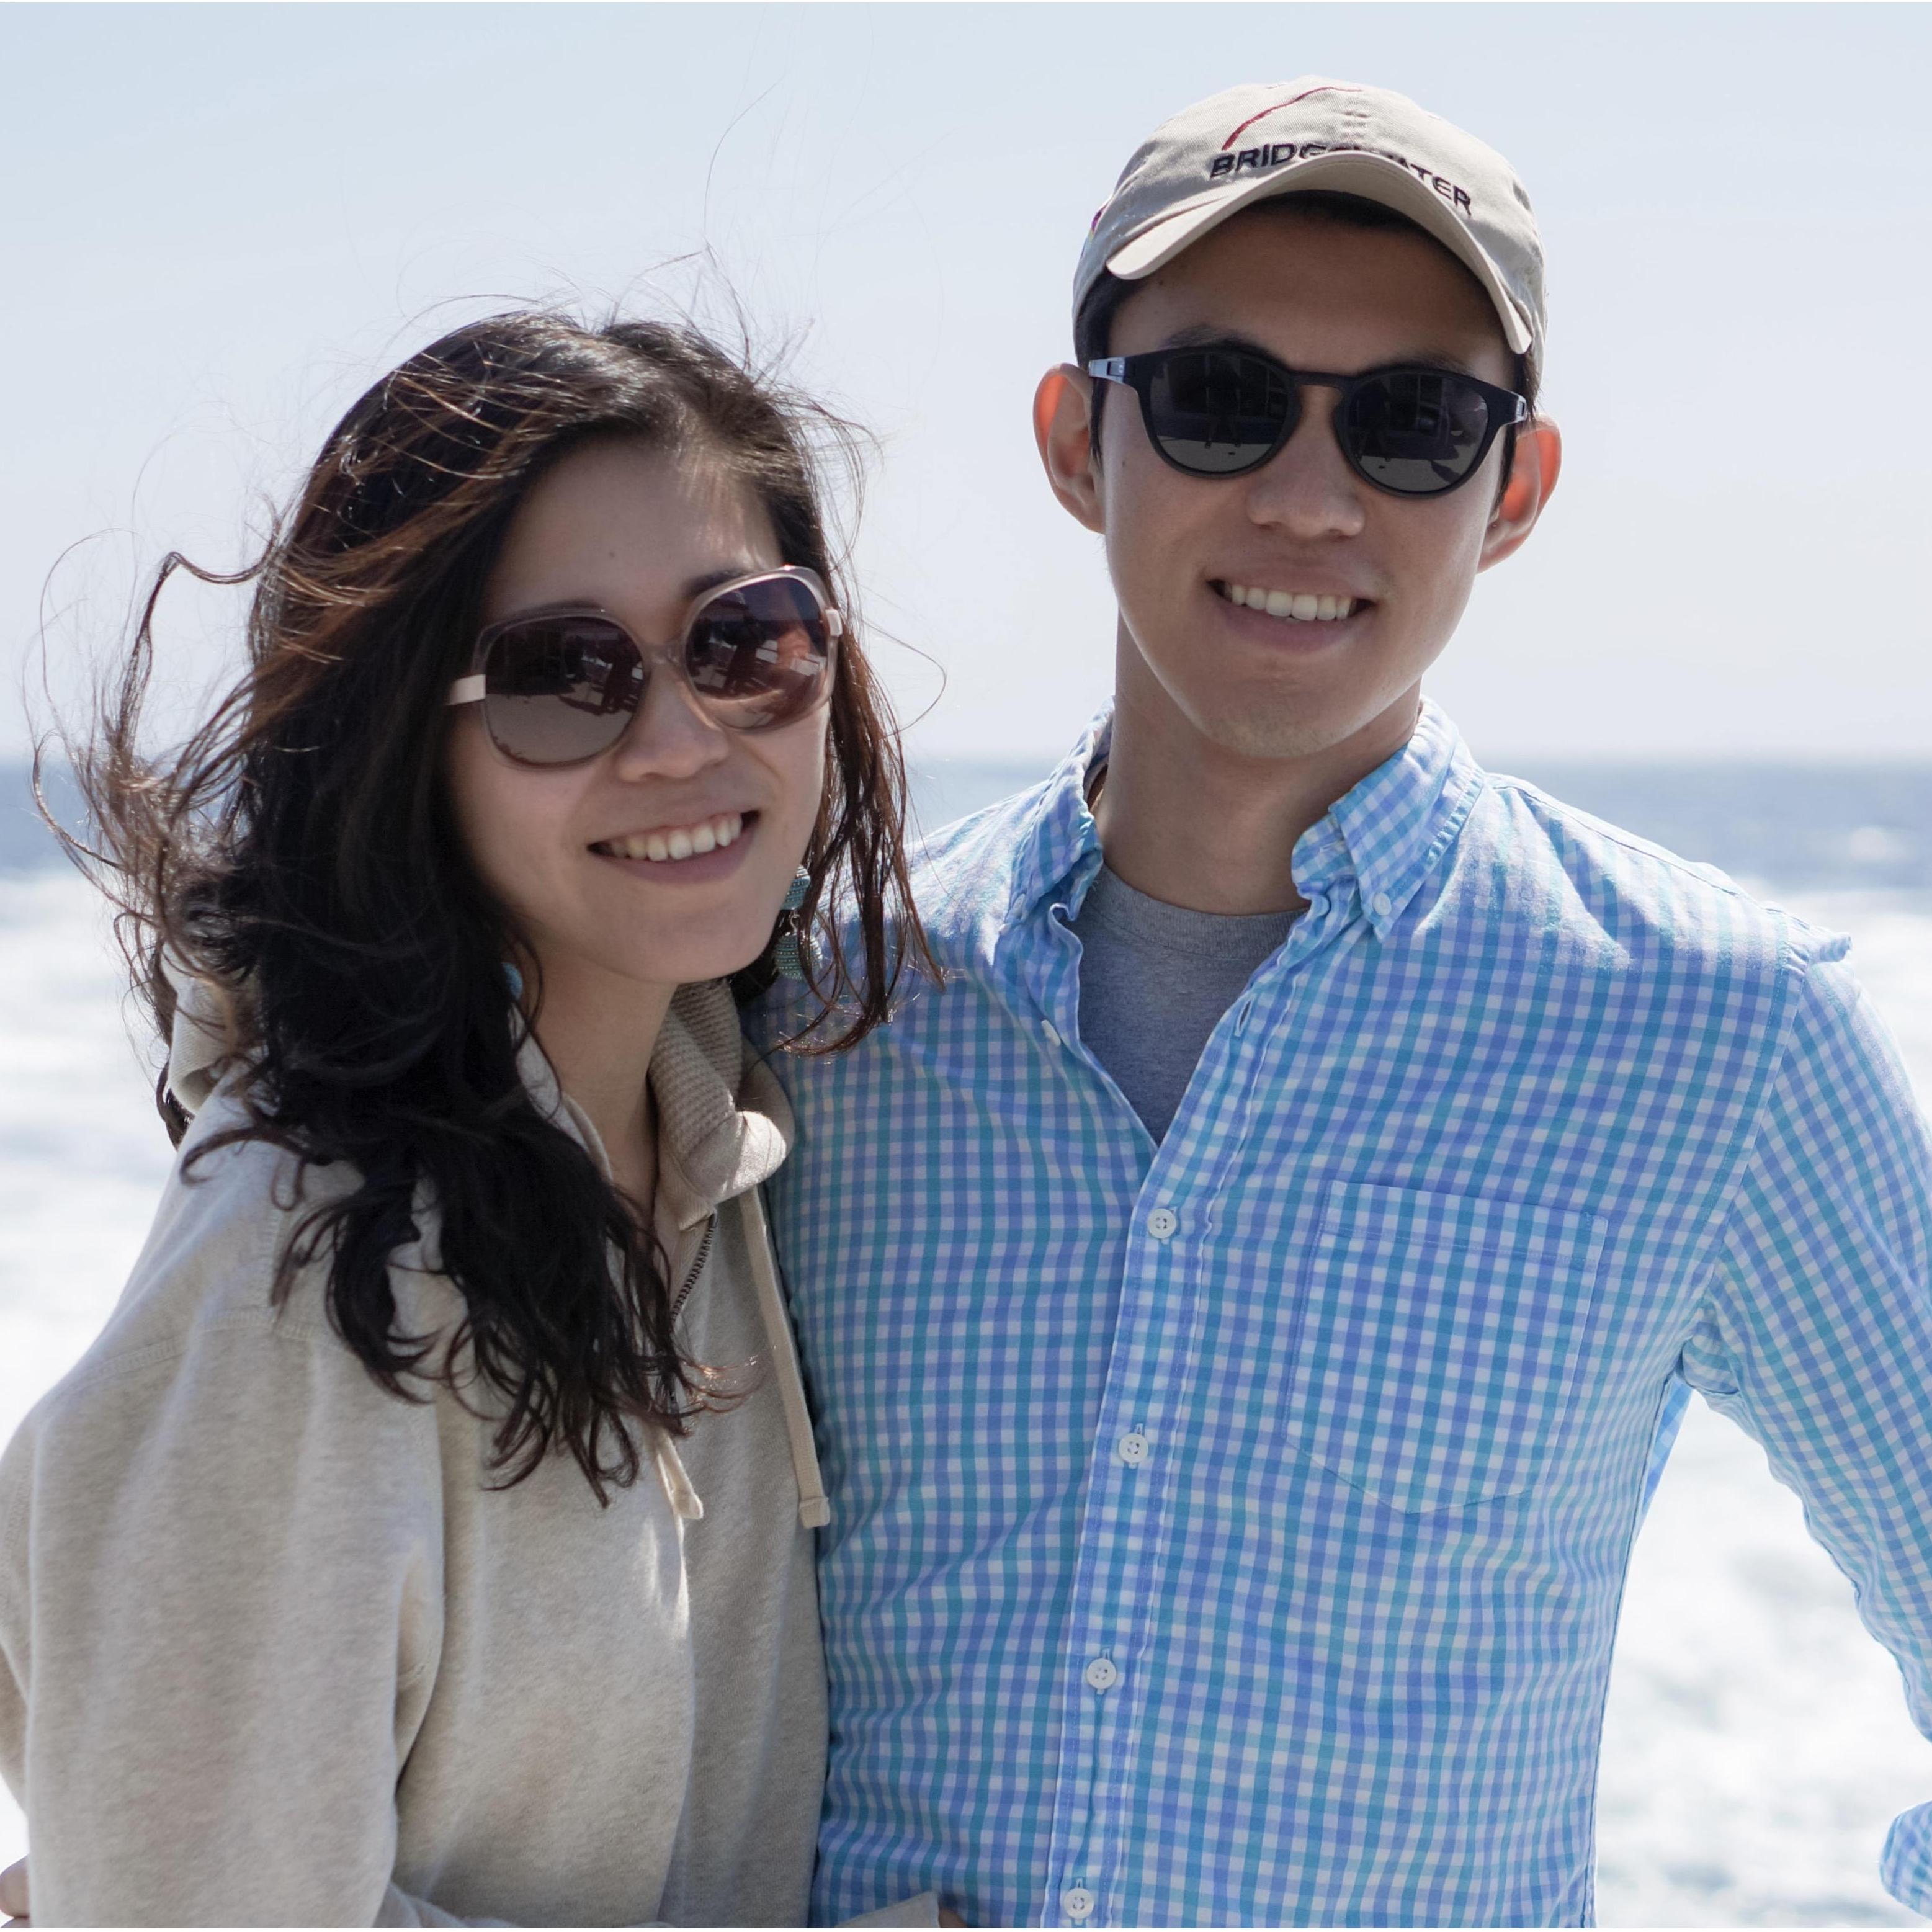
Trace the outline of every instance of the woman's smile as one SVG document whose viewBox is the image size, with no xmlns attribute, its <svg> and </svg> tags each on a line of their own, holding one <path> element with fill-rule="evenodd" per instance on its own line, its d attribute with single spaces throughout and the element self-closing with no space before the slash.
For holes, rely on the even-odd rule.
<svg viewBox="0 0 1932 1932">
<path fill-rule="evenodd" d="M 616 836 L 592 844 L 588 849 L 598 858 L 654 882 L 700 883 L 728 876 L 744 860 L 761 818 L 757 811 L 729 811 Z"/>
</svg>

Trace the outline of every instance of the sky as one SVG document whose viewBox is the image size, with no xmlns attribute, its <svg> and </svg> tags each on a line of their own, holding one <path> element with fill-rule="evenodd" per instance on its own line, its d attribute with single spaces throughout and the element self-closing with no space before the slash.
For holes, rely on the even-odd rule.
<svg viewBox="0 0 1932 1932">
<path fill-rule="evenodd" d="M 1932 296 L 1932 144 L 1923 137 L 1932 12 L 1918 6 L 1275 4 L 0 6 L 0 343 L 13 382 L 0 426 L 0 758 L 19 751 L 42 651 L 61 694 L 115 646 L 142 573 L 170 548 L 234 568 L 341 410 L 384 368 L 462 318 L 533 299 L 746 322 L 755 344 L 877 439 L 855 560 L 869 634 L 920 758 L 1054 759 L 1108 692 L 1114 627 L 1099 543 L 1056 508 L 1038 472 L 1028 416 L 1037 376 L 1068 353 L 1070 278 L 1088 224 L 1132 149 L 1168 113 L 1230 84 L 1317 74 L 1394 87 L 1489 140 L 1528 184 L 1549 252 L 1552 323 L 1544 401 L 1567 433 L 1564 482 L 1529 546 L 1484 579 L 1430 686 L 1484 756 L 1868 758 L 1932 756 L 1932 458 L 1918 361 Z M 183 592 L 166 607 L 166 674 L 184 695 L 219 675 L 242 614 L 237 593 Z"/>
</svg>

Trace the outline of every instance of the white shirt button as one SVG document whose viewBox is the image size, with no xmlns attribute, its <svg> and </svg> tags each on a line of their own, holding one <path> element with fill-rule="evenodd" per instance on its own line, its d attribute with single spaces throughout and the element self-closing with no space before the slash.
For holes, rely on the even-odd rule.
<svg viewBox="0 0 1932 1932">
<path fill-rule="evenodd" d="M 1378 892 L 1375 895 L 1372 902 L 1372 910 L 1378 916 L 1387 917 L 1393 910 L 1393 901 L 1387 892 Z"/>
<path fill-rule="evenodd" d="M 1097 1692 L 1104 1692 L 1112 1688 L 1120 1680 L 1120 1672 L 1111 1659 L 1102 1656 L 1092 1660 L 1086 1667 L 1084 1675 L 1088 1685 Z"/>
<path fill-rule="evenodd" d="M 1146 1460 L 1150 1452 L 1149 1439 L 1143 1434 L 1136 1431 L 1124 1434 L 1118 1442 L 1116 1452 L 1120 1462 L 1130 1467 L 1138 1467 Z"/>
<path fill-rule="evenodd" d="M 1150 1235 L 1157 1240 L 1165 1241 L 1171 1238 L 1179 1226 L 1178 1217 L 1171 1209 L 1160 1207 L 1152 1211 L 1148 1217 L 1147 1228 Z"/>
<path fill-rule="evenodd" d="M 1058 1046 L 1061 1042 L 1061 1036 L 1054 1025 L 1049 1022 L 1042 1022 L 1041 1029 L 1043 1037 L 1050 1046 Z"/>
<path fill-rule="evenodd" d="M 1069 1918 L 1077 1922 L 1083 1922 L 1092 1915 L 1097 1903 L 1092 1894 L 1084 1887 L 1076 1886 L 1063 1892 L 1060 1901 L 1063 1909 Z"/>
</svg>

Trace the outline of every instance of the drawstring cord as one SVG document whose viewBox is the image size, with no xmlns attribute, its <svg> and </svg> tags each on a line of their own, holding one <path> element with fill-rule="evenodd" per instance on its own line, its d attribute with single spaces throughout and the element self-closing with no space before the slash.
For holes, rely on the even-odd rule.
<svg viewBox="0 0 1932 1932">
<path fill-rule="evenodd" d="M 778 1379 L 800 1498 L 799 1517 L 802 1526 L 817 1529 L 830 1522 L 831 1512 L 816 1454 L 810 1417 L 806 1405 L 796 1346 L 773 1258 L 773 1253 L 759 1190 L 754 1186 L 738 1197 L 761 1314 Z"/>
</svg>

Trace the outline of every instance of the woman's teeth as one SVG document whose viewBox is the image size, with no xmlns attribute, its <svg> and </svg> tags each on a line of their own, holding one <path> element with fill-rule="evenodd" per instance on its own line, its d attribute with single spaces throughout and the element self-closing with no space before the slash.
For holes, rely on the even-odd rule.
<svg viewBox="0 0 1932 1932">
<path fill-rule="evenodd" d="M 1246 586 L 1230 583 L 1225 586 L 1225 594 L 1234 604 L 1262 611 L 1271 616 L 1301 621 L 1333 621 L 1349 616 L 1357 608 L 1358 599 Z"/>
<path fill-rule="evenodd" d="M 598 849 L 617 857 L 662 862 L 682 860 L 732 844 L 742 834 L 744 820 L 742 814 L 728 813 L 688 826 L 627 836 L 602 842 Z"/>
</svg>

